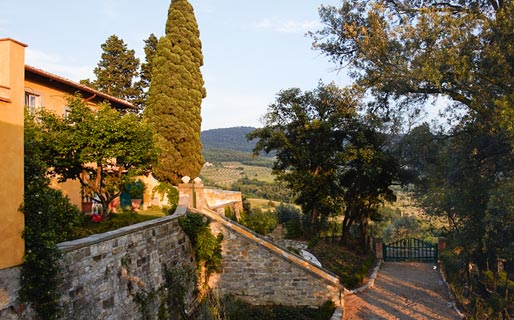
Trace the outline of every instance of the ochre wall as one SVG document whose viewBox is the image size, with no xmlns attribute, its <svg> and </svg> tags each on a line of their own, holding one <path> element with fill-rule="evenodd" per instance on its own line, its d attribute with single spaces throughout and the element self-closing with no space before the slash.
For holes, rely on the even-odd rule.
<svg viewBox="0 0 514 320">
<path fill-rule="evenodd" d="M 58 115 L 63 116 L 65 112 L 66 108 L 68 104 L 68 98 L 75 93 L 71 93 L 49 86 L 49 83 L 41 83 L 36 81 L 29 78 L 25 78 L 25 92 L 35 94 L 40 96 L 40 103 L 43 108 L 48 111 L 51 111 Z M 87 103 L 91 108 L 96 108 L 96 104 L 88 102 Z M 83 98 L 87 99 L 87 96 L 83 96 Z"/>
<path fill-rule="evenodd" d="M 24 252 L 24 243 L 21 236 L 24 226 L 24 216 L 18 210 L 23 201 L 24 185 L 24 148 L 23 144 L 24 94 L 24 55 L 25 45 L 11 39 L 0 39 L 0 164 L 0 233 L 1 237 L 0 246 L 0 270 L 22 264 Z"/>
</svg>

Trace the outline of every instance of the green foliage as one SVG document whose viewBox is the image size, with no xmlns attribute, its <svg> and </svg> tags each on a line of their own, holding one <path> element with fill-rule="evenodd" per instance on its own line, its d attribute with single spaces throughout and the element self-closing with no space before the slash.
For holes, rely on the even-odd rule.
<svg viewBox="0 0 514 320">
<path fill-rule="evenodd" d="M 48 168 L 43 160 L 45 146 L 41 141 L 36 123 L 30 115 L 25 114 L 25 125 L 24 192 L 24 202 L 20 209 L 25 215 L 25 228 L 23 234 L 25 245 L 24 263 L 21 272 L 21 287 L 20 296 L 21 300 L 31 304 L 40 319 L 58 319 L 60 312 L 60 297 L 58 289 L 62 281 L 58 263 L 61 254 L 56 244 L 70 239 L 74 237 L 74 228 L 79 222 L 80 213 L 76 207 L 70 204 L 69 199 L 59 191 L 48 187 L 49 181 L 46 174 Z"/>
<path fill-rule="evenodd" d="M 221 299 L 221 307 L 224 312 L 224 316 L 223 319 L 230 320 L 237 320 L 241 319 L 256 320 L 264 319 L 275 320 L 289 319 L 304 320 L 330 320 L 335 310 L 335 306 L 332 301 L 328 301 L 319 307 L 318 308 L 298 307 L 294 307 L 278 305 L 260 306 L 251 305 L 231 295 L 227 295 Z"/>
<path fill-rule="evenodd" d="M 224 214 L 225 217 L 233 221 L 237 222 L 237 217 L 236 212 L 229 207 L 225 207 Z"/>
<path fill-rule="evenodd" d="M 155 319 L 155 315 L 159 319 L 176 319 L 180 320 L 190 319 L 187 313 L 186 299 L 193 296 L 197 293 L 196 286 L 196 279 L 194 270 L 179 267 L 169 268 L 163 265 L 164 282 L 160 288 L 150 291 L 142 290 L 137 292 L 134 297 L 134 301 L 139 304 L 143 319 Z"/>
<path fill-rule="evenodd" d="M 511 44 L 514 34 L 514 3 L 510 1 L 450 1 L 442 2 L 420 1 L 342 1 L 340 8 L 325 6 L 319 11 L 325 29 L 313 34 L 314 46 L 324 52 L 334 61 L 351 68 L 351 74 L 361 88 L 371 94 L 373 111 L 380 109 L 385 117 L 390 117 L 392 109 L 401 110 L 403 118 L 413 120 L 427 102 L 442 97 L 448 99 L 446 133 L 433 134 L 426 124 L 414 129 L 404 140 L 401 152 L 409 168 L 415 173 L 418 199 L 428 214 L 439 218 L 444 217 L 449 224 L 449 239 L 462 250 L 466 285 L 463 295 L 467 302 L 470 318 L 510 318 L 498 299 L 483 289 L 483 279 L 490 278 L 489 270 L 498 275 L 498 270 L 490 267 L 496 265 L 500 256 L 506 259 L 505 269 L 511 272 L 513 263 L 511 222 L 512 218 L 512 181 L 514 176 L 513 101 L 514 48 Z M 470 266 L 474 266 L 475 276 L 470 271 Z M 504 302 L 509 305 L 509 295 Z"/>
<path fill-rule="evenodd" d="M 277 151 L 273 170 L 279 180 L 285 182 L 288 187 L 298 195 L 296 202 L 302 206 L 302 211 L 310 217 L 314 230 L 319 224 L 322 217 L 326 217 L 330 212 L 340 210 L 337 202 L 332 200 L 337 197 L 336 179 L 334 175 L 343 151 L 351 127 L 357 120 L 356 110 L 358 103 L 353 96 L 358 93 L 339 89 L 334 85 L 325 85 L 320 83 L 317 89 L 304 93 L 295 88 L 281 91 L 275 103 L 269 106 L 268 113 L 264 116 L 265 126 L 248 134 L 248 140 L 258 139 L 253 153 Z"/>
<path fill-rule="evenodd" d="M 127 192 L 131 199 L 143 199 L 143 196 L 146 189 L 146 185 L 145 184 L 142 180 L 138 179 L 137 180 L 129 182 L 130 183 L 125 184 L 123 188 L 123 192 Z"/>
<path fill-rule="evenodd" d="M 221 266 L 222 260 L 221 247 L 221 243 L 223 239 L 223 235 L 221 233 L 216 236 L 213 235 L 209 227 L 209 223 L 203 215 L 195 213 L 190 213 L 178 219 L 181 227 L 188 236 L 193 246 L 196 260 L 199 270 L 204 266 L 207 275 L 206 280 L 211 273 L 217 271 Z"/>
<path fill-rule="evenodd" d="M 497 319 L 499 320 L 508 318 L 514 307 L 513 301 L 514 297 L 514 281 L 510 280 L 505 272 L 495 272 L 488 270 L 479 273 L 477 270 L 469 275 L 469 267 L 467 263 L 469 259 L 461 247 L 441 251 L 440 256 L 450 287 L 459 301 L 467 303 L 461 303 L 460 308 L 472 319 Z M 481 294 L 476 294 L 470 295 L 469 293 L 474 286 L 482 288 Z"/>
<path fill-rule="evenodd" d="M 102 223 L 98 223 L 92 222 L 90 217 L 84 216 L 80 224 L 74 227 L 74 238 L 81 238 L 89 236 L 95 234 L 102 233 L 118 229 L 123 227 L 128 226 L 142 222 L 162 217 L 162 215 L 139 214 L 131 209 L 120 212 L 112 214 L 108 220 L 103 220 Z"/>
<path fill-rule="evenodd" d="M 167 211 L 168 214 L 173 214 L 175 211 L 177 207 L 179 199 L 179 194 L 177 188 L 172 185 L 168 183 L 162 182 L 161 182 L 153 188 L 152 192 L 154 193 L 158 193 L 161 195 L 161 199 L 162 201 L 164 195 L 166 195 L 169 203 L 170 205 L 169 209 Z"/>
<path fill-rule="evenodd" d="M 97 79 L 91 82 L 89 79 L 81 81 L 81 83 L 108 94 L 115 97 L 131 102 L 135 102 L 139 97 L 141 93 L 141 89 L 135 85 L 134 80 L 139 74 L 138 70 L 140 64 L 139 59 L 135 57 L 135 51 L 127 49 L 127 46 L 124 41 L 115 35 L 111 35 L 101 47 L 103 51 L 99 62 L 97 66 L 94 70 Z"/>
<path fill-rule="evenodd" d="M 277 218 L 275 212 L 263 211 L 259 208 L 254 208 L 249 211 L 246 211 L 241 214 L 241 218 L 239 222 L 246 227 L 252 230 L 261 235 L 266 235 L 275 229 L 277 225 Z"/>
<path fill-rule="evenodd" d="M 70 179 L 77 179 L 81 184 L 85 195 L 101 203 L 104 215 L 108 216 L 108 204 L 120 194 L 124 185 L 128 182 L 129 178 L 137 174 L 143 173 L 145 169 L 149 169 L 155 158 L 155 150 L 152 138 L 152 132 L 146 123 L 142 121 L 137 115 L 131 113 L 123 115 L 112 109 L 107 105 L 100 105 L 98 110 L 93 110 L 86 105 L 80 97 L 73 97 L 69 99 L 70 114 L 64 118 L 43 110 L 37 115 L 38 121 L 36 125 L 41 133 L 40 137 L 45 149 L 44 160 L 50 169 L 50 173 L 63 181 Z"/>
<path fill-rule="evenodd" d="M 139 76 L 140 77 L 139 81 L 134 84 L 139 89 L 141 94 L 138 97 L 134 102 L 138 109 L 143 110 L 147 103 L 148 95 L 148 89 L 150 85 L 152 77 L 153 59 L 155 55 L 157 48 L 158 38 L 152 33 L 145 41 L 144 39 L 145 45 L 144 49 L 145 55 L 145 62 L 141 64 Z"/>
<path fill-rule="evenodd" d="M 244 152 L 235 150 L 225 149 L 206 149 L 204 145 L 202 153 L 205 160 L 212 163 L 227 162 L 239 162 L 244 165 L 271 168 L 273 165 L 273 159 L 271 158 L 259 156 L 256 157 L 249 152 Z"/>
<path fill-rule="evenodd" d="M 273 183 L 266 182 L 255 179 L 251 179 L 247 177 L 245 177 L 232 184 L 231 190 L 238 191 L 242 192 L 246 197 L 253 198 L 264 199 L 291 203 L 294 201 L 294 197 L 291 191 L 286 188 L 283 184 L 275 182 Z"/>
<path fill-rule="evenodd" d="M 421 227 L 421 225 L 417 217 L 413 216 L 401 216 L 401 217 L 394 219 L 390 225 L 383 230 L 382 238 L 385 243 L 389 243 L 397 241 L 403 239 L 411 237 L 412 238 L 422 238 L 424 233 Z"/>
<path fill-rule="evenodd" d="M 309 248 L 309 252 L 315 255 L 322 264 L 324 268 L 332 272 L 338 276 L 342 284 L 347 288 L 353 289 L 362 285 L 362 280 L 366 278 L 370 273 L 371 268 L 376 259 L 373 254 L 358 252 L 354 243 L 343 246 L 339 244 L 339 241 L 333 241 L 326 238 L 324 239 L 318 239 L 317 243 Z"/>
<path fill-rule="evenodd" d="M 182 176 L 198 177 L 204 162 L 200 138 L 201 126 L 201 103 L 206 94 L 200 68 L 203 64 L 203 58 L 198 28 L 193 9 L 187 0 L 175 0 L 170 3 L 165 31 L 166 35 L 159 40 L 153 61 L 152 78 L 148 94 L 147 106 L 144 115 L 153 126 L 157 135 L 156 139 L 160 152 L 158 163 L 153 172 L 160 181 L 174 184 L 179 183 Z"/>
<path fill-rule="evenodd" d="M 432 96 L 443 95 L 455 103 L 449 106 L 454 111 L 465 105 L 468 111 L 478 112 L 493 121 L 504 117 L 495 117 L 495 112 L 504 115 L 500 101 L 512 101 L 512 88 L 505 83 L 512 83 L 514 48 L 510 45 L 513 36 L 514 4 L 510 1 L 491 1 L 487 2 L 465 1 L 451 1 L 434 3 L 429 1 L 343 1 L 339 8 L 325 5 L 319 10 L 324 29 L 312 34 L 315 48 L 319 49 L 337 63 L 349 67 L 357 83 L 375 96 L 375 106 L 391 107 L 390 101 L 395 100 L 397 106 L 410 108 L 410 114 L 415 115 L 421 105 Z"/>
<path fill-rule="evenodd" d="M 340 89 L 333 84 L 325 85 L 321 82 L 315 90 L 308 92 L 302 92 L 298 89 L 291 89 L 280 92 L 276 102 L 270 106 L 264 118 L 265 126 L 248 134 L 248 139 L 258 139 L 254 153 L 276 151 L 276 155 L 273 170 L 279 180 L 296 194 L 295 202 L 302 207 L 302 212 L 309 217 L 309 230 L 312 235 L 319 233 L 329 217 L 341 214 L 344 208 L 345 219 L 343 223 L 343 241 L 347 237 L 349 228 L 354 224 L 359 225 L 362 244 L 366 241 L 369 220 L 375 218 L 378 206 L 384 202 L 394 200 L 394 195 L 389 186 L 399 178 L 399 164 L 389 150 L 387 137 L 379 132 L 376 119 L 365 119 L 357 113 L 360 103 L 358 99 L 362 96 L 362 92 L 350 88 Z"/>
<path fill-rule="evenodd" d="M 302 213 L 295 206 L 281 204 L 276 208 L 276 212 L 278 223 L 283 224 L 285 228 L 285 236 L 288 238 L 299 238 L 304 235 L 304 231 L 302 223 Z"/>
<path fill-rule="evenodd" d="M 246 135 L 256 129 L 253 127 L 233 127 L 231 128 L 225 128 L 206 130 L 201 132 L 201 139 L 204 149 L 204 153 L 206 150 L 224 150 L 239 151 L 243 154 L 251 154 L 256 142 L 247 141 Z M 208 160 L 212 162 L 216 160 Z"/>
</svg>

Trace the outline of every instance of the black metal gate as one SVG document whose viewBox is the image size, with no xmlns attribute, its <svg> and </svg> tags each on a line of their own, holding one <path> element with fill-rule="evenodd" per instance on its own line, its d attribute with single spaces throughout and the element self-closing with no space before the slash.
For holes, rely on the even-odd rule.
<svg viewBox="0 0 514 320">
<path fill-rule="evenodd" d="M 429 262 L 437 263 L 438 255 L 438 249 L 437 244 L 433 244 L 416 238 L 404 238 L 406 239 L 399 240 L 390 244 L 383 244 L 383 257 L 384 261 L 406 261 Z"/>
</svg>

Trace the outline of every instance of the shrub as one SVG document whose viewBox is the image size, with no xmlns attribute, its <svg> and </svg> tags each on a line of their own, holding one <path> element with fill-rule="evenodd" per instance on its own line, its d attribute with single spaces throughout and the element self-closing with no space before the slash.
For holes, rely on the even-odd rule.
<svg viewBox="0 0 514 320">
<path fill-rule="evenodd" d="M 327 301 L 317 308 L 301 307 L 295 307 L 279 305 L 251 305 L 231 295 L 227 295 L 220 300 L 221 308 L 224 312 L 224 319 L 231 320 L 237 320 L 241 319 L 252 320 L 259 320 L 263 319 L 272 320 L 290 319 L 301 320 L 330 320 L 335 309 L 335 304 L 331 301 Z"/>
<path fill-rule="evenodd" d="M 229 207 L 225 207 L 224 212 L 225 217 L 233 221 L 238 222 L 236 213 Z"/>
<path fill-rule="evenodd" d="M 60 295 L 58 289 L 63 280 L 60 276 L 60 268 L 58 264 L 61 254 L 57 247 L 57 243 L 72 239 L 74 232 L 74 227 L 80 223 L 80 212 L 75 206 L 71 205 L 68 198 L 63 195 L 61 191 L 50 188 L 47 176 L 47 166 L 44 161 L 44 155 L 47 150 L 42 146 L 38 136 L 40 131 L 36 129 L 32 117 L 26 114 L 25 121 L 25 135 L 24 145 L 25 149 L 24 162 L 24 202 L 19 210 L 23 212 L 25 219 L 25 227 L 23 234 L 25 245 L 24 263 L 21 270 L 21 286 L 20 297 L 22 301 L 31 303 L 39 318 L 46 319 L 58 319 L 61 309 L 59 302 Z"/>
<path fill-rule="evenodd" d="M 152 189 L 152 193 L 154 194 L 156 193 L 160 194 L 160 198 L 162 202 L 163 199 L 165 194 L 166 195 L 168 200 L 169 206 L 166 206 L 166 208 L 165 213 L 168 215 L 172 215 L 175 211 L 177 207 L 179 199 L 179 194 L 177 188 L 170 184 L 169 183 L 161 182 Z"/>
<path fill-rule="evenodd" d="M 278 220 L 278 223 L 283 224 L 288 222 L 291 220 L 299 220 L 301 213 L 297 208 L 291 205 L 286 205 L 281 203 L 277 208 L 276 206 L 276 212 Z"/>
<path fill-rule="evenodd" d="M 247 214 L 246 212 L 241 215 L 241 219 L 240 223 L 250 229 L 262 235 L 266 235 L 275 229 L 277 225 L 277 219 L 275 214 L 271 212 L 263 212 L 260 208 L 251 209 Z"/>
<path fill-rule="evenodd" d="M 129 194 L 130 198 L 133 199 L 143 199 L 144 193 L 146 189 L 146 186 L 144 182 L 139 179 L 136 180 L 131 182 L 125 185 L 123 191 Z"/>
</svg>

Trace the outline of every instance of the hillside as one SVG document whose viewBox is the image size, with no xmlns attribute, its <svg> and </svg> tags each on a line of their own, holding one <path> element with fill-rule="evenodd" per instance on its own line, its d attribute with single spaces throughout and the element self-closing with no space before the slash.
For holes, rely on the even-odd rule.
<svg viewBox="0 0 514 320">
<path fill-rule="evenodd" d="M 204 149 L 220 149 L 233 150 L 251 153 L 255 145 L 255 141 L 247 141 L 246 134 L 254 130 L 254 127 L 232 127 L 230 128 L 225 128 L 206 130 L 201 132 L 201 139 Z"/>
</svg>

